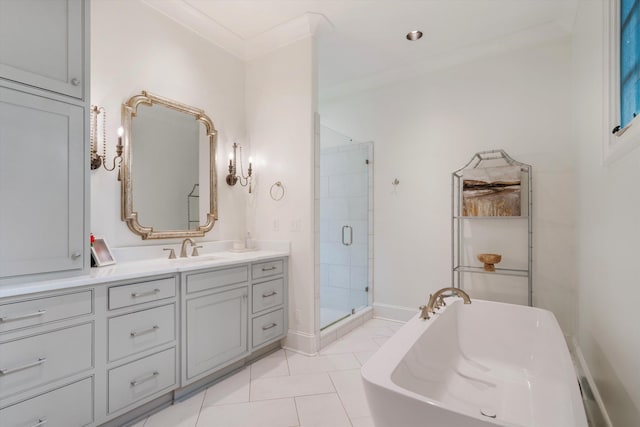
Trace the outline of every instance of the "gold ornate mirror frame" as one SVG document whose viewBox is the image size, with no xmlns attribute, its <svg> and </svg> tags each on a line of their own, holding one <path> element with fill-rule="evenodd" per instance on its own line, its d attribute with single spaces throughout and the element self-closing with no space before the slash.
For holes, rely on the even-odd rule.
<svg viewBox="0 0 640 427">
<path fill-rule="evenodd" d="M 122 116 L 124 131 L 123 139 L 124 149 L 122 165 L 121 198 L 121 219 L 127 223 L 130 230 L 144 239 L 155 239 L 201 237 L 212 229 L 218 217 L 217 212 L 217 177 L 215 159 L 217 136 L 217 132 L 211 119 L 206 115 L 204 111 L 145 91 L 138 95 L 132 96 L 122 107 Z M 156 230 L 152 227 L 141 225 L 138 220 L 138 212 L 134 211 L 133 198 L 132 166 L 132 120 L 136 116 L 139 105 L 153 106 L 154 104 L 161 105 L 194 116 L 194 119 L 204 125 L 206 134 L 209 140 L 209 179 L 210 188 L 209 211 L 206 215 L 206 223 L 193 230 Z"/>
</svg>

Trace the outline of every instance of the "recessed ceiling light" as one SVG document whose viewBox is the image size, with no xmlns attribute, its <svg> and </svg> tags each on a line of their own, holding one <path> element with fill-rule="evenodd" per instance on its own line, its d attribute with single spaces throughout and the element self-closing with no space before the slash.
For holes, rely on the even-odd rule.
<svg viewBox="0 0 640 427">
<path fill-rule="evenodd" d="M 422 32 L 418 30 L 413 30 L 415 31 L 410 31 L 406 36 L 407 40 L 414 41 L 416 41 L 420 39 L 423 35 L 423 33 Z"/>
</svg>

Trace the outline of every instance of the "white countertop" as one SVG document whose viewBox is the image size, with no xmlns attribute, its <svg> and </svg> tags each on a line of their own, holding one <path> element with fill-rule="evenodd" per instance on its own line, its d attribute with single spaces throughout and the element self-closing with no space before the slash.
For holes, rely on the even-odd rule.
<svg viewBox="0 0 640 427">
<path fill-rule="evenodd" d="M 167 254 L 162 252 L 162 248 L 173 245 L 167 245 L 113 249 L 116 260 L 123 260 L 114 265 L 91 268 L 88 275 L 69 277 L 61 279 L 29 282 L 0 286 L 0 298 L 16 296 L 48 291 L 67 289 L 76 287 L 97 285 L 104 283 L 165 274 L 172 274 L 210 268 L 215 268 L 230 265 L 254 262 L 280 257 L 289 256 L 289 242 L 255 242 L 258 249 L 251 251 L 237 252 L 227 249 L 231 245 L 218 242 L 211 244 L 204 242 L 205 248 L 201 252 L 200 256 L 194 257 L 172 259 L 162 258 L 141 259 L 140 253 L 149 253 L 151 249 L 158 249 L 166 258 Z"/>
</svg>

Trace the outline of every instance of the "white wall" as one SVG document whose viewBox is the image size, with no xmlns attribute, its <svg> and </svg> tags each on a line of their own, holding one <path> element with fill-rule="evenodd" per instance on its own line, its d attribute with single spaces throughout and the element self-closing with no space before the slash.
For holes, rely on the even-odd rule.
<svg viewBox="0 0 640 427">
<path fill-rule="evenodd" d="M 406 308 L 410 314 L 434 291 L 451 283 L 451 172 L 465 165 L 475 152 L 501 148 L 517 160 L 533 165 L 534 217 L 534 305 L 552 309 L 567 335 L 575 333 L 576 299 L 574 207 L 575 199 L 575 151 L 570 126 L 570 41 L 562 40 L 554 43 L 486 58 L 429 73 L 418 78 L 343 98 L 320 101 L 320 112 L 323 124 L 357 140 L 373 140 L 375 153 L 374 200 L 374 303 L 377 308 Z M 396 188 L 391 183 L 396 177 L 401 182 Z"/>
<path fill-rule="evenodd" d="M 247 208 L 248 228 L 258 240 L 288 240 L 291 245 L 289 294 L 290 319 L 287 346 L 309 353 L 316 352 L 317 338 L 315 331 L 315 303 L 318 293 L 314 286 L 314 171 L 314 121 L 316 93 L 314 71 L 314 41 L 309 37 L 247 63 L 246 78 L 247 133 L 255 163 L 256 177 L 254 195 Z M 276 181 L 281 181 L 285 189 L 285 196 L 280 202 L 270 198 L 270 188 Z"/>
<path fill-rule="evenodd" d="M 125 0 L 93 0 L 91 7 L 91 103 L 105 108 L 107 113 L 108 156 L 113 156 L 117 129 L 121 122 L 121 105 L 132 96 L 145 90 L 204 110 L 213 121 L 218 132 L 218 183 L 219 219 L 214 228 L 202 240 L 242 238 L 245 227 L 245 205 L 246 191 L 228 187 L 224 181 L 227 160 L 233 141 L 243 144 L 245 137 L 244 63 L 233 56 L 207 42 L 159 13 L 137 1 Z M 152 241 L 144 242 L 130 231 L 120 217 L 120 186 L 115 172 L 109 173 L 101 169 L 91 172 L 91 230 L 95 235 L 105 237 L 113 247 L 160 243 Z"/>
<path fill-rule="evenodd" d="M 575 28 L 573 56 L 575 131 L 577 141 L 578 173 L 577 222 L 579 298 L 580 303 L 578 345 L 596 384 L 613 426 L 640 426 L 640 371 L 637 364 L 640 359 L 640 335 L 638 331 L 640 291 L 637 268 L 640 236 L 640 193 L 637 186 L 640 181 L 640 149 L 636 149 L 617 161 L 605 165 L 602 161 L 602 145 L 605 132 L 603 106 L 609 101 L 603 97 L 603 68 L 606 64 L 603 48 L 603 13 L 609 2 L 591 1 L 580 1 Z"/>
</svg>

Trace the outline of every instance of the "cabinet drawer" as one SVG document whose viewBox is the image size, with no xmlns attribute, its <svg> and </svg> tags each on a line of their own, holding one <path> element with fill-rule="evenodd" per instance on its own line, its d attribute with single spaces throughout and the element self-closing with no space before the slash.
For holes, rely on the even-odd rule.
<svg viewBox="0 0 640 427">
<path fill-rule="evenodd" d="M 283 260 L 276 260 L 267 262 L 255 264 L 252 267 L 252 278 L 257 279 L 270 276 L 282 274 L 283 272 Z"/>
<path fill-rule="evenodd" d="M 110 370 L 108 374 L 108 412 L 112 413 L 144 398 L 176 385 L 175 352 L 175 347 Z"/>
<path fill-rule="evenodd" d="M 223 286 L 231 285 L 248 281 L 248 270 L 247 266 L 240 266 L 242 267 L 237 267 L 201 273 L 189 274 L 186 279 L 186 284 L 187 293 L 192 293 Z"/>
<path fill-rule="evenodd" d="M 176 296 L 176 281 L 175 277 L 168 278 L 117 286 L 109 288 L 109 309 L 111 310 L 172 297 Z"/>
<path fill-rule="evenodd" d="M 175 303 L 154 308 L 112 318 L 108 320 L 108 330 L 109 360 L 112 361 L 153 347 L 173 341 L 175 337 Z"/>
<path fill-rule="evenodd" d="M 278 337 L 282 336 L 284 329 L 284 310 L 281 309 L 276 311 L 254 318 L 252 324 L 253 338 L 252 342 L 254 347 L 256 347 Z"/>
<path fill-rule="evenodd" d="M 33 426 L 56 427 L 84 426 L 93 423 L 93 382 L 91 377 L 54 390 L 0 410 L 0 418 L 3 427 L 29 427 Z"/>
<path fill-rule="evenodd" d="M 36 326 L 59 320 L 92 313 L 92 291 L 87 291 L 55 296 L 41 298 L 0 305 L 0 332 L 5 332 L 31 326 Z"/>
<path fill-rule="evenodd" d="M 0 344 L 0 394 L 1 398 L 51 382 L 93 367 L 93 323 L 85 324 L 7 342 Z"/>
<path fill-rule="evenodd" d="M 252 311 L 255 313 L 283 304 L 284 283 L 284 279 L 276 279 L 270 281 L 253 285 L 252 294 Z"/>
</svg>

